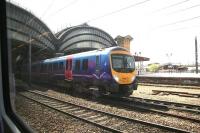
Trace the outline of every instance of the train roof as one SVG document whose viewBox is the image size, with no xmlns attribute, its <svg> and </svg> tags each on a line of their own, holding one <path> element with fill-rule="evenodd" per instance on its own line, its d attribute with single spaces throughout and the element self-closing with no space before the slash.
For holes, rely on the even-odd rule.
<svg viewBox="0 0 200 133">
<path fill-rule="evenodd" d="M 70 56 L 77 57 L 87 56 L 96 55 L 100 53 L 103 54 L 107 54 L 114 50 L 119 50 L 128 51 L 128 50 L 122 47 L 116 46 L 118 47 L 112 47 L 94 50 L 85 52 L 81 52 L 81 53 L 74 54 L 63 56 L 52 58 L 41 61 L 46 63 L 50 62 L 59 61 L 65 59 Z"/>
</svg>

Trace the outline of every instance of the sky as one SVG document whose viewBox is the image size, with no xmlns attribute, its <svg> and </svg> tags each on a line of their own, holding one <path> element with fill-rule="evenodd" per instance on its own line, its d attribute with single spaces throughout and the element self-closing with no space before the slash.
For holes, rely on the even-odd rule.
<svg viewBox="0 0 200 133">
<path fill-rule="evenodd" d="M 91 26 L 97 27 L 107 32 L 114 38 L 118 35 L 124 36 L 129 35 L 133 37 L 131 44 L 131 53 L 133 54 L 141 52 L 141 56 L 150 57 L 150 63 L 167 63 L 169 62 L 181 64 L 191 64 L 195 62 L 195 38 L 196 36 L 199 43 L 200 41 L 200 0 L 31 0 L 11 0 L 9 1 L 24 8 L 31 12 L 40 19 L 55 33 L 67 27 L 74 26 L 87 22 Z M 200 47 L 200 43 L 197 46 Z"/>
</svg>

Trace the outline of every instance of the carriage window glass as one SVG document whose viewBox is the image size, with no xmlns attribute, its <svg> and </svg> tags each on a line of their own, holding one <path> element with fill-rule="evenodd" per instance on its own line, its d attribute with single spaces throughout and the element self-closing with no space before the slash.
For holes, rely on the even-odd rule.
<svg viewBox="0 0 200 133">
<path fill-rule="evenodd" d="M 82 64 L 82 69 L 83 71 L 87 71 L 88 67 L 88 59 L 83 59 Z"/>
<path fill-rule="evenodd" d="M 60 62 L 59 65 L 59 69 L 63 69 L 63 62 Z"/>
<path fill-rule="evenodd" d="M 46 74 L 47 70 L 47 64 L 44 64 L 44 71 Z"/>
<path fill-rule="evenodd" d="M 48 64 L 43 65 L 45 66 L 45 72 L 48 72 Z"/>
<path fill-rule="evenodd" d="M 51 73 L 52 69 L 52 63 L 49 63 L 48 65 L 48 69 Z"/>
<path fill-rule="evenodd" d="M 96 71 L 99 71 L 100 67 L 100 57 L 98 56 L 96 56 Z"/>
<path fill-rule="evenodd" d="M 75 63 L 75 71 L 80 71 L 80 60 L 76 60 Z"/>
<path fill-rule="evenodd" d="M 44 72 L 44 64 L 42 62 L 41 67 L 41 72 Z"/>
<path fill-rule="evenodd" d="M 53 71 L 57 70 L 56 69 L 56 63 L 54 61 L 53 66 Z"/>
<path fill-rule="evenodd" d="M 53 66 L 53 70 L 56 71 L 58 67 L 58 63 L 56 62 L 54 62 Z"/>
<path fill-rule="evenodd" d="M 99 56 L 96 56 L 96 66 L 99 66 L 100 62 L 99 61 Z"/>
<path fill-rule="evenodd" d="M 60 63 L 56 62 L 56 70 L 60 69 L 59 68 L 59 64 Z"/>
</svg>

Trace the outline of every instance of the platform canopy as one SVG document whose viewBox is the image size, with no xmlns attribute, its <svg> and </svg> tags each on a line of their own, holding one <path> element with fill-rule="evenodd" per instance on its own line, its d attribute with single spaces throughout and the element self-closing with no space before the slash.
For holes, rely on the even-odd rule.
<svg viewBox="0 0 200 133">
<path fill-rule="evenodd" d="M 55 36 L 47 26 L 38 18 L 33 14 L 23 8 L 8 2 L 6 3 L 7 15 L 7 28 L 8 44 L 10 44 L 12 53 L 12 60 L 13 64 L 20 64 L 24 63 L 28 61 L 28 51 L 30 44 L 31 46 L 32 60 L 41 60 L 49 57 L 53 57 L 54 53 L 54 52 L 56 50 L 55 41 L 56 43 L 57 39 Z"/>
</svg>

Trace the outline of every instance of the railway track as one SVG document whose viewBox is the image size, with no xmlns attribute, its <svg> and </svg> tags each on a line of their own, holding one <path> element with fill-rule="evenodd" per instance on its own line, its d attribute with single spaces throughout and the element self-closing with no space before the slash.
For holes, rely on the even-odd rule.
<svg viewBox="0 0 200 133">
<path fill-rule="evenodd" d="M 154 96 L 155 95 L 162 93 L 162 95 L 176 95 L 184 97 L 185 97 L 200 98 L 200 94 L 194 93 L 184 92 L 178 91 L 174 91 L 160 90 L 152 90 Z"/>
<path fill-rule="evenodd" d="M 137 110 L 142 110 L 150 112 L 167 116 L 169 116 L 182 119 L 184 120 L 188 120 L 194 122 L 200 123 L 200 119 L 194 118 L 190 116 L 191 117 L 170 113 L 168 113 L 169 107 L 167 105 L 159 104 L 155 104 L 151 102 L 150 103 L 141 101 L 136 101 L 132 100 L 129 98 L 124 98 L 116 97 L 104 96 L 101 101 L 105 103 L 108 103 L 116 106 L 120 106 L 131 109 Z M 200 114 L 199 113 L 198 109 L 197 112 L 194 110 L 191 112 L 195 112 L 196 115 Z M 185 111 L 187 112 L 188 110 L 183 109 L 184 113 Z M 148 98 L 147 100 L 149 100 Z M 173 107 L 172 109 L 174 109 Z M 189 111 L 191 111 L 190 109 Z M 175 109 L 176 111 L 176 108 Z"/>
<path fill-rule="evenodd" d="M 142 76 L 141 75 L 137 76 L 137 78 L 139 83 L 150 84 L 157 84 L 172 85 L 187 86 L 200 86 L 200 79 L 197 75 L 197 77 L 178 77 L 180 76 L 176 77 L 177 76 L 172 77 L 172 75 L 170 76 L 144 76 L 144 75 Z"/>
<path fill-rule="evenodd" d="M 138 83 L 138 85 L 145 86 L 149 86 L 162 87 L 167 87 L 172 88 L 170 87 L 174 88 L 178 88 L 191 89 L 200 89 L 200 87 L 196 85 L 197 86 L 186 85 L 188 86 L 184 85 L 178 85 L 164 84 L 159 84 L 153 83 L 155 84 L 151 83 Z"/>
<path fill-rule="evenodd" d="M 60 112 L 65 114 L 92 124 L 105 130 L 113 132 L 120 132 L 118 133 L 125 132 L 131 132 L 132 128 L 137 127 L 138 132 L 142 130 L 142 128 L 147 128 L 148 126 L 148 130 L 159 130 L 163 132 L 188 132 L 188 131 L 181 129 L 176 128 L 154 123 L 152 122 L 143 121 L 138 119 L 134 119 L 123 116 L 118 115 L 107 112 L 102 111 L 85 107 L 68 102 L 60 100 L 56 98 L 50 97 L 44 94 L 36 92 L 30 91 L 27 91 L 23 92 L 19 92 L 19 94 L 33 101 Z"/>
<path fill-rule="evenodd" d="M 165 110 L 166 112 L 166 110 L 173 109 L 178 110 L 191 112 L 196 114 L 200 114 L 200 106 L 198 105 L 194 105 L 182 103 L 173 102 L 158 100 L 149 99 L 137 97 L 122 97 L 110 96 L 106 96 L 105 94 L 105 98 L 110 99 L 111 99 L 119 101 L 126 103 L 130 105 L 141 105 L 147 107 L 161 110 Z"/>
<path fill-rule="evenodd" d="M 164 108 L 173 109 L 185 111 L 191 112 L 195 113 L 200 114 L 200 106 L 198 105 L 194 105 L 182 103 L 172 102 L 168 101 L 156 100 L 149 99 L 136 97 L 131 97 L 127 98 L 123 98 L 127 101 L 127 100 L 129 101 L 140 102 L 138 103 L 148 104 L 146 105 L 157 107 L 157 105 L 160 109 L 160 107 Z"/>
</svg>

